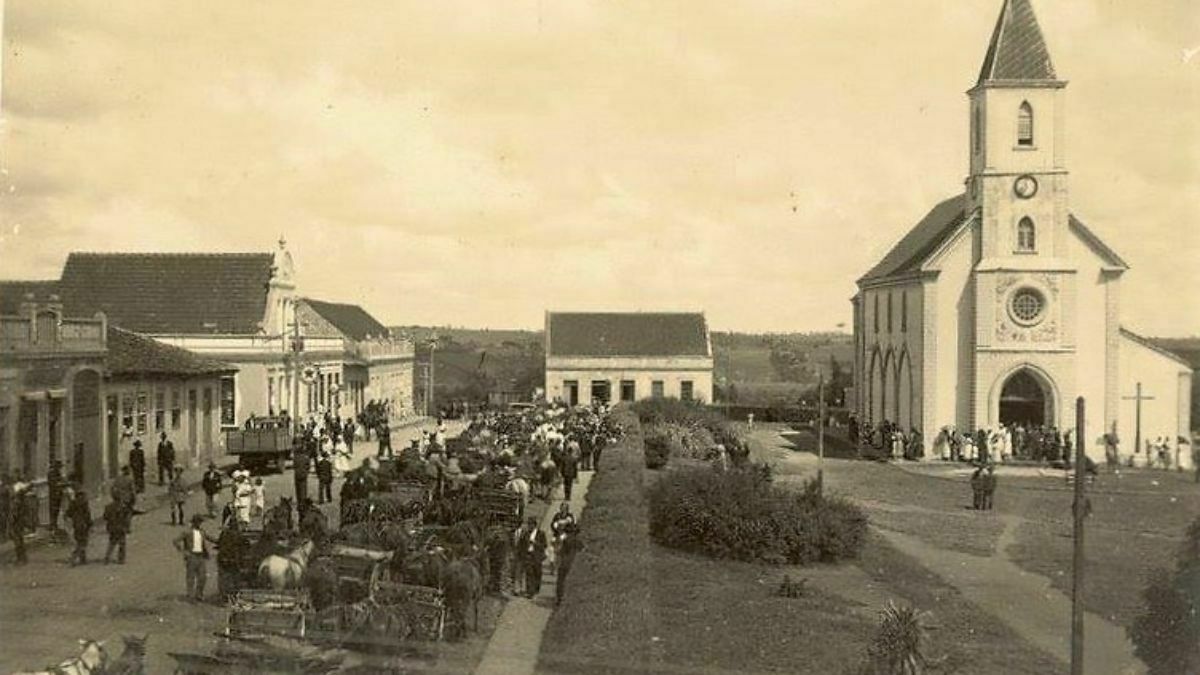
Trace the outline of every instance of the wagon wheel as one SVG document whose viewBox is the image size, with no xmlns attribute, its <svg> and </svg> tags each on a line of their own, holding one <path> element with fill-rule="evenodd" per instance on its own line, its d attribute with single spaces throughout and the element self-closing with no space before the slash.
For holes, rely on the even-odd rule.
<svg viewBox="0 0 1200 675">
<path fill-rule="evenodd" d="M 344 623 L 344 629 L 355 632 L 359 632 L 369 622 L 371 612 L 369 606 L 364 602 L 360 603 L 356 603 L 345 606 L 343 615 Z"/>
</svg>

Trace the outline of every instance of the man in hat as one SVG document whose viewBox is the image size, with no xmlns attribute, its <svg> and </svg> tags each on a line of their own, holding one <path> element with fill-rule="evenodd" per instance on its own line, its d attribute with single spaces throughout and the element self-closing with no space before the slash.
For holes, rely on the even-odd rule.
<svg viewBox="0 0 1200 675">
<path fill-rule="evenodd" d="M 524 565 L 525 579 L 525 595 L 530 598 L 536 597 L 540 593 L 542 578 L 543 564 L 546 557 L 547 541 L 545 533 L 539 527 L 536 518 L 530 517 L 527 521 L 527 526 L 520 537 L 519 546 Z"/>
<path fill-rule="evenodd" d="M 205 496 L 206 511 L 209 517 L 215 516 L 215 498 L 222 488 L 223 480 L 221 473 L 213 462 L 210 462 L 206 471 L 202 477 L 201 486 Z"/>
<path fill-rule="evenodd" d="M 104 561 L 107 565 L 111 560 L 114 550 L 118 555 L 117 560 L 118 564 L 124 564 L 126 556 L 126 538 L 129 530 L 130 518 L 126 502 L 118 499 L 114 496 L 113 500 L 106 506 L 103 516 L 109 537 L 109 541 Z"/>
<path fill-rule="evenodd" d="M 114 480 L 110 490 L 110 495 L 113 500 L 121 503 L 129 519 L 131 519 L 136 501 L 136 495 L 133 481 L 131 475 L 130 467 L 128 465 L 121 467 L 121 473 Z M 131 531 L 130 527 L 131 523 L 127 523 L 127 531 Z"/>
<path fill-rule="evenodd" d="M 163 432 L 157 447 L 158 482 L 160 486 L 164 484 L 164 475 L 168 481 L 174 474 L 175 456 L 175 449 L 172 442 L 168 439 L 167 434 Z"/>
<path fill-rule="evenodd" d="M 557 564 L 556 591 L 556 605 L 560 605 L 565 592 L 566 580 L 578 551 L 583 548 L 579 538 L 577 523 L 571 522 L 564 531 L 559 547 L 559 556 Z"/>
<path fill-rule="evenodd" d="M 72 566 L 87 563 L 87 549 L 92 523 L 92 517 L 89 502 L 85 491 L 79 488 L 75 488 L 70 502 L 67 507 L 66 516 L 72 527 L 75 543 L 75 547 L 71 555 L 70 562 Z"/>
<path fill-rule="evenodd" d="M 311 463 L 307 445 L 301 437 L 296 438 L 293 449 L 293 472 L 295 500 L 297 504 L 302 504 L 307 498 L 308 477 Z"/>
<path fill-rule="evenodd" d="M 26 494 L 29 484 L 21 480 L 19 472 L 18 476 L 12 487 L 12 500 L 9 508 L 7 525 L 9 536 L 13 541 L 16 565 L 25 565 L 28 561 L 24 541 L 27 517 Z"/>
<path fill-rule="evenodd" d="M 222 597 L 228 599 L 239 590 L 242 583 L 240 567 L 248 547 L 248 543 L 236 518 L 232 518 L 223 529 L 216 543 L 217 549 L 218 581 L 219 591 Z"/>
<path fill-rule="evenodd" d="M 197 514 L 192 516 L 190 529 L 176 537 L 175 546 L 183 555 L 185 565 L 186 585 L 186 592 L 189 598 L 199 601 L 203 601 L 206 581 L 206 570 L 207 560 L 209 556 L 208 545 L 212 540 L 202 529 L 203 515 Z"/>
<path fill-rule="evenodd" d="M 132 449 L 129 454 L 129 466 L 131 470 L 135 492 L 139 494 L 145 492 L 145 456 L 141 440 L 134 440 Z"/>
</svg>

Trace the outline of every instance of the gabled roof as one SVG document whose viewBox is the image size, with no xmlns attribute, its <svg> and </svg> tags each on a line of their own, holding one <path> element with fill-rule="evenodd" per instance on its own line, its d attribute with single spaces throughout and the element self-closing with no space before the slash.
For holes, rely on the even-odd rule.
<svg viewBox="0 0 1200 675">
<path fill-rule="evenodd" d="M 1069 214 L 1069 225 L 1079 236 L 1087 244 L 1110 265 L 1126 269 L 1129 267 L 1118 254 L 1109 247 L 1080 220 L 1073 214 Z"/>
<path fill-rule="evenodd" d="M 273 255 L 266 253 L 182 254 L 70 253 L 64 268 L 59 287 L 67 316 L 86 316 L 102 310 L 112 323 L 142 334 L 258 334 L 265 316 L 269 281 L 272 276 Z"/>
<path fill-rule="evenodd" d="M 345 337 L 359 342 L 367 337 L 387 337 L 390 333 L 387 327 L 382 324 L 359 305 L 327 302 L 316 300 L 309 298 L 302 299 L 313 311 L 335 327 Z"/>
<path fill-rule="evenodd" d="M 107 369 L 112 376 L 119 378 L 162 378 L 166 377 L 183 378 L 237 372 L 233 366 L 198 355 L 191 351 L 168 345 L 123 329 L 109 325 L 107 333 Z"/>
<path fill-rule="evenodd" d="M 7 315 L 14 315 L 19 313 L 20 305 L 25 301 L 27 294 L 32 294 L 34 301 L 43 304 L 49 300 L 50 296 L 58 293 L 58 280 L 14 280 L 12 281 L 0 281 L 0 314 Z"/>
<path fill-rule="evenodd" d="M 1193 370 L 1200 370 L 1200 337 L 1192 337 L 1188 338 L 1146 338 L 1160 348 L 1174 354 L 1190 364 Z"/>
<path fill-rule="evenodd" d="M 916 271 L 930 254 L 934 252 L 956 229 L 962 223 L 965 216 L 966 194 L 960 194 L 938 204 L 912 229 L 873 267 L 859 280 L 859 284 L 876 279 Z"/>
<path fill-rule="evenodd" d="M 547 356 L 625 356 L 638 357 L 711 356 L 707 325 L 703 313 L 578 313 L 548 312 L 547 317 Z"/>
<path fill-rule="evenodd" d="M 1003 5 L 980 72 L 978 84 L 999 81 L 1035 81 L 1056 82 L 1057 80 L 1048 49 L 1029 0 L 1004 0 Z"/>
<path fill-rule="evenodd" d="M 1196 369 L 1196 365 L 1193 361 L 1174 351 L 1158 344 L 1161 340 L 1144 337 L 1122 326 L 1120 330 L 1121 335 L 1149 349 L 1177 362 L 1179 364 L 1192 369 Z M 1193 354 L 1193 359 L 1197 354 Z"/>
</svg>

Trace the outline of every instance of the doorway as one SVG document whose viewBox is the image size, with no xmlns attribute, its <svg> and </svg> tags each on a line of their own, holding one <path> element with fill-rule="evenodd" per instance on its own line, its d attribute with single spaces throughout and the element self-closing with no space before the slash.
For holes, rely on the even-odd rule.
<svg viewBox="0 0 1200 675">
<path fill-rule="evenodd" d="M 1010 376 L 1002 388 L 999 405 L 999 420 L 1002 425 L 1018 424 L 1026 428 L 1053 425 L 1053 400 L 1047 383 L 1027 368 L 1023 368 Z"/>
<path fill-rule="evenodd" d="M 607 404 L 611 399 L 611 384 L 606 380 L 597 380 L 591 382 L 591 400 L 595 403 L 603 403 Z"/>
<path fill-rule="evenodd" d="M 119 433 L 118 400 L 117 396 L 107 396 L 106 401 L 106 442 L 108 473 L 108 479 L 115 479 L 119 471 L 118 451 L 119 447 Z"/>
<path fill-rule="evenodd" d="M 188 392 L 188 443 L 189 451 L 193 457 L 196 456 L 198 448 L 198 414 L 197 391 L 191 388 Z"/>
<path fill-rule="evenodd" d="M 79 483 L 92 488 L 100 482 L 102 472 L 100 440 L 101 427 L 100 410 L 100 375 L 94 371 L 86 370 L 78 373 L 73 379 L 71 404 L 72 414 L 72 432 L 70 436 L 73 444 L 69 472 Z"/>
<path fill-rule="evenodd" d="M 571 408 L 578 406 L 579 402 L 579 386 L 578 381 L 564 381 L 564 387 L 566 402 Z"/>
</svg>

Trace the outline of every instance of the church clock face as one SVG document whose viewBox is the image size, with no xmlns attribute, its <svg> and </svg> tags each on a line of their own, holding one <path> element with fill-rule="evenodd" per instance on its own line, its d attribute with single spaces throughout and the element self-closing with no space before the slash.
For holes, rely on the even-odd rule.
<svg viewBox="0 0 1200 675">
<path fill-rule="evenodd" d="M 1036 195 L 1038 188 L 1038 184 L 1035 178 L 1029 175 L 1022 175 L 1017 178 L 1014 183 L 1014 191 L 1017 196 L 1023 199 L 1028 199 Z"/>
</svg>

